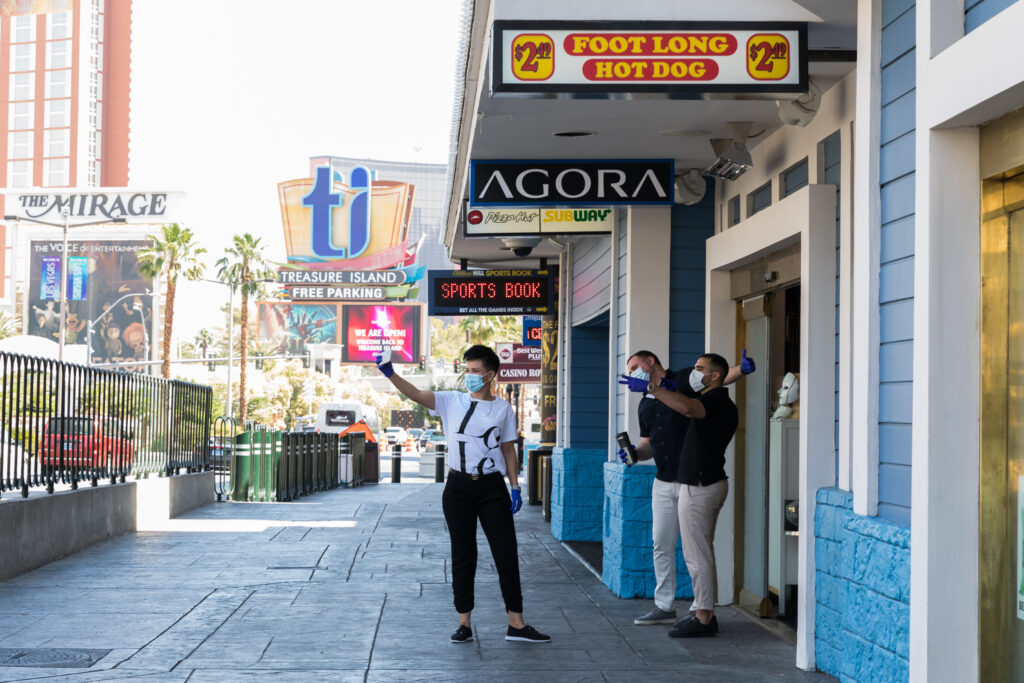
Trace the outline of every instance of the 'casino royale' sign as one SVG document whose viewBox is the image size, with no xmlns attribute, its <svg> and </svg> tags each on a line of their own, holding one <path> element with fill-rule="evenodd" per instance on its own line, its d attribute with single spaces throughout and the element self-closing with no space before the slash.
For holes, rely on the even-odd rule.
<svg viewBox="0 0 1024 683">
<path fill-rule="evenodd" d="M 748 92 L 796 93 L 807 91 L 807 24 L 794 22 L 546 22 L 494 21 L 492 91 L 497 92 Z"/>
<path fill-rule="evenodd" d="M 673 201 L 674 159 L 636 160 L 627 159 L 574 161 L 552 160 L 472 160 L 470 171 L 470 204 L 476 206 L 604 206 L 652 204 L 671 205 Z"/>
</svg>

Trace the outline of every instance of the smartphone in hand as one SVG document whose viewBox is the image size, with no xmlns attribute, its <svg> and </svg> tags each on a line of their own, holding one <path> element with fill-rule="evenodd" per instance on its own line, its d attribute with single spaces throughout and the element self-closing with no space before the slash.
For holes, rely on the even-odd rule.
<svg viewBox="0 0 1024 683">
<path fill-rule="evenodd" d="M 630 440 L 627 432 L 621 432 L 616 435 L 617 442 L 620 448 L 624 450 L 627 455 L 627 465 L 631 466 L 637 462 L 637 456 L 636 451 Z"/>
</svg>

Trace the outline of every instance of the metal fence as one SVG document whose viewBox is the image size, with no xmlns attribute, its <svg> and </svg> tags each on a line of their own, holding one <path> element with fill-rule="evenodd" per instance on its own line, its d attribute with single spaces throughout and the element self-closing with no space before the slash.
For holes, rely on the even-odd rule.
<svg viewBox="0 0 1024 683">
<path fill-rule="evenodd" d="M 82 481 L 95 486 L 101 481 L 124 482 L 127 475 L 170 475 L 210 468 L 210 421 L 212 406 L 211 387 L 116 371 L 93 368 L 34 357 L 0 352 L 0 492 L 18 490 L 26 497 L 32 488 L 44 488 L 51 493 L 62 484 L 76 490 Z"/>
</svg>

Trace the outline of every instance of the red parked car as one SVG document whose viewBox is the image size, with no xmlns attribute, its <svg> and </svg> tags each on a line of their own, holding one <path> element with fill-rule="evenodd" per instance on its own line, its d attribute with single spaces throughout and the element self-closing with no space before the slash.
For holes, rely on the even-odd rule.
<svg viewBox="0 0 1024 683">
<path fill-rule="evenodd" d="M 120 419 L 108 417 L 54 417 L 47 420 L 41 447 L 42 464 L 58 467 L 104 467 L 109 463 L 112 467 L 121 464 L 130 468 L 133 458 L 133 433 Z"/>
</svg>

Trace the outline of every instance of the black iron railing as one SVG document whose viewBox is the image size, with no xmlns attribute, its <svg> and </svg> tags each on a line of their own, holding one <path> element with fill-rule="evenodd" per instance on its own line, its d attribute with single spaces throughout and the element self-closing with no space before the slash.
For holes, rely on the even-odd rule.
<svg viewBox="0 0 1024 683">
<path fill-rule="evenodd" d="M 93 368 L 16 354 L 0 353 L 0 492 L 18 490 L 26 497 L 32 488 L 43 488 L 52 493 L 59 485 L 77 489 L 80 483 L 124 482 L 127 475 L 169 475 L 210 469 L 210 421 L 212 406 L 211 387 L 129 373 Z"/>
</svg>

